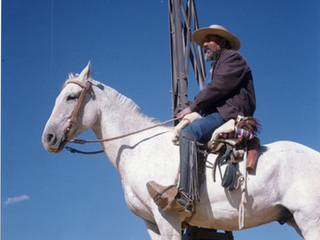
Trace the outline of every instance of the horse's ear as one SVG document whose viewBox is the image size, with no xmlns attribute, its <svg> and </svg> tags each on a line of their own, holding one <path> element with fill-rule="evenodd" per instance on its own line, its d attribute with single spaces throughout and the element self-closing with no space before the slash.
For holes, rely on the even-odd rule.
<svg viewBox="0 0 320 240">
<path fill-rule="evenodd" d="M 79 81 L 82 82 L 86 82 L 90 77 L 90 73 L 91 63 L 89 60 L 88 64 L 83 70 L 80 74 L 79 77 Z"/>
</svg>

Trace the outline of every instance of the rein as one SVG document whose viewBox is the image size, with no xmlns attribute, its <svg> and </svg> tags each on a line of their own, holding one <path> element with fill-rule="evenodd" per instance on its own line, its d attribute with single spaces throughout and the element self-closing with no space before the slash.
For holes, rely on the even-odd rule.
<svg viewBox="0 0 320 240">
<path fill-rule="evenodd" d="M 182 117 L 178 117 L 156 125 L 143 129 L 116 137 L 104 139 L 90 140 L 86 140 L 76 139 L 68 141 L 66 142 L 69 143 L 74 143 L 78 144 L 93 143 L 111 141 L 126 137 L 132 135 L 148 130 L 154 128 L 161 126 L 163 126 L 171 122 L 173 122 L 182 119 Z M 84 85 L 78 81 L 74 80 L 72 80 L 67 83 L 67 84 L 72 83 L 76 84 L 83 88 L 83 89 L 80 95 L 79 99 L 72 116 L 69 123 L 67 127 L 64 131 L 65 135 L 67 135 L 70 131 L 74 124 L 74 122 L 79 110 L 84 97 L 87 91 L 90 87 L 90 83 L 91 82 L 87 81 L 86 85 Z M 92 152 L 83 152 L 67 146 L 65 146 L 66 149 L 72 153 L 91 154 L 98 154 L 104 152 L 103 150 Z"/>
<path fill-rule="evenodd" d="M 156 125 L 143 129 L 126 134 L 111 138 L 102 139 L 92 140 L 86 140 L 76 139 L 68 141 L 68 143 L 83 144 L 87 143 L 91 143 L 104 142 L 111 141 L 119 139 L 132 135 L 154 128 L 161 126 L 163 126 L 171 122 L 182 119 L 184 117 L 178 117 Z M 80 151 L 76 149 L 66 146 L 65 147 L 66 149 L 72 153 L 91 154 L 97 154 L 102 153 L 105 151 L 103 150 L 91 152 L 86 152 Z"/>
</svg>

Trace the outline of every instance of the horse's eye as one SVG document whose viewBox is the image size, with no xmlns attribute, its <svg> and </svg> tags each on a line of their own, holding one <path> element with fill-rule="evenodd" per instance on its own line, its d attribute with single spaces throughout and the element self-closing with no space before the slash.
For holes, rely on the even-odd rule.
<svg viewBox="0 0 320 240">
<path fill-rule="evenodd" d="M 67 97 L 67 101 L 74 100 L 78 98 L 74 95 L 70 95 Z"/>
</svg>

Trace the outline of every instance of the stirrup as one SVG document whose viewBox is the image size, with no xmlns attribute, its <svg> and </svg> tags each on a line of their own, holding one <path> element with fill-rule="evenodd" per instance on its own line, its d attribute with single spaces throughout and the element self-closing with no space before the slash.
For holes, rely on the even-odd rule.
<svg viewBox="0 0 320 240">
<path fill-rule="evenodd" d="M 180 207 L 180 209 L 178 209 L 178 211 L 187 217 L 191 217 L 193 215 L 194 211 L 194 201 L 190 199 L 187 195 L 180 190 L 179 191 L 176 197 L 175 198 L 177 205 L 181 206 Z"/>
</svg>

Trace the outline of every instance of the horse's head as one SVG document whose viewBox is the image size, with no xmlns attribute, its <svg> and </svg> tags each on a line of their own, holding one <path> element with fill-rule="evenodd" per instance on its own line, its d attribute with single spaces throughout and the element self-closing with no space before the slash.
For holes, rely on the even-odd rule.
<svg viewBox="0 0 320 240">
<path fill-rule="evenodd" d="M 82 71 L 80 75 L 77 74 L 66 81 L 61 92 L 57 98 L 51 115 L 45 127 L 42 137 L 42 143 L 47 151 L 57 153 L 61 152 L 70 139 L 71 140 L 94 124 L 96 115 L 94 112 L 94 108 L 90 107 L 92 100 L 91 94 L 88 92 L 93 90 L 90 86 L 90 61 L 86 68 Z"/>
</svg>

